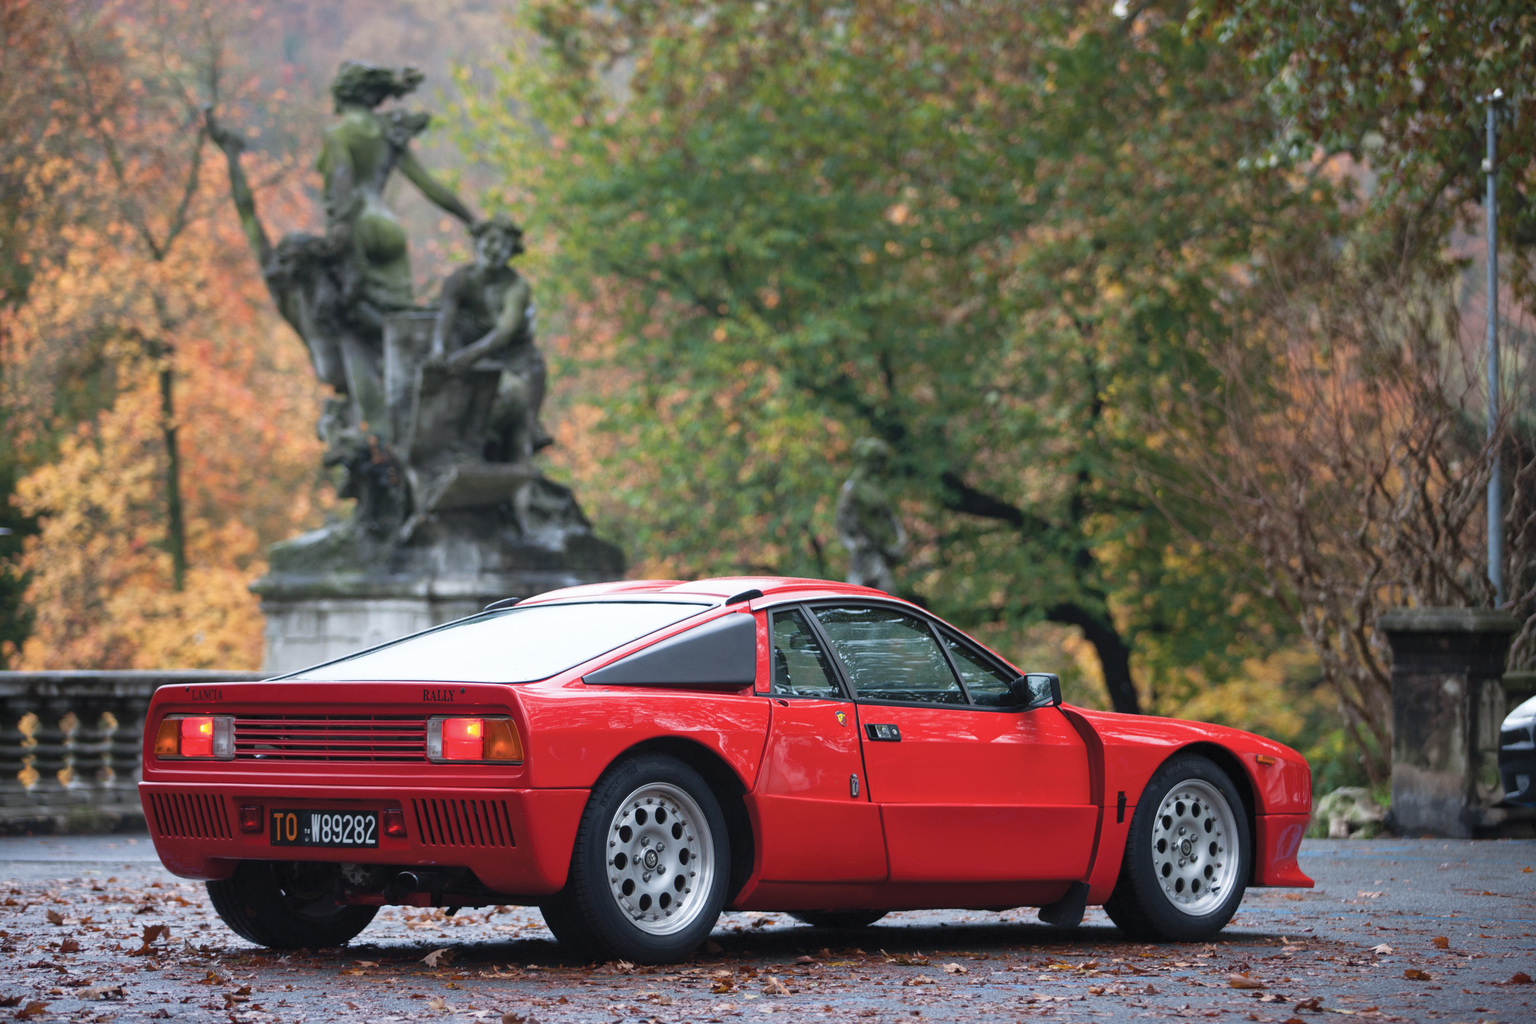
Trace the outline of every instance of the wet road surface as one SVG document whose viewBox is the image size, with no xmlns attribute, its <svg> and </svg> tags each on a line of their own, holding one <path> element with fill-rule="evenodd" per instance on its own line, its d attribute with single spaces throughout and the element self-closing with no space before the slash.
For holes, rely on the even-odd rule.
<svg viewBox="0 0 1536 1024">
<path fill-rule="evenodd" d="M 287 954 L 268 952 L 236 938 L 212 914 L 201 885 L 174 878 L 160 866 L 147 836 L 0 838 L 0 1020 L 70 1021 L 391 1022 L 747 1022 L 782 1014 L 786 1021 L 1095 1021 L 1187 1019 L 1306 1023 L 1351 1016 L 1370 1021 L 1536 1021 L 1536 841 L 1461 842 L 1437 840 L 1307 841 L 1300 863 L 1319 883 L 1315 890 L 1250 890 L 1230 927 L 1214 943 L 1158 946 L 1126 942 L 1097 908 L 1075 931 L 1061 932 L 1038 923 L 1033 912 L 900 912 L 867 929 L 840 932 L 807 928 L 785 914 L 725 914 L 708 949 L 687 963 L 658 968 L 564 963 L 536 909 L 507 907 L 464 910 L 449 918 L 439 909 L 387 908 L 345 949 Z"/>
</svg>

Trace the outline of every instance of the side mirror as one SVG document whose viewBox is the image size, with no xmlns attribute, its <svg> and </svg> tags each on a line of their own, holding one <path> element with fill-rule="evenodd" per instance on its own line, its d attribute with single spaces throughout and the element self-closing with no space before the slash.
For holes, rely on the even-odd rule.
<svg viewBox="0 0 1536 1024">
<path fill-rule="evenodd" d="M 1014 704 L 1028 709 L 1060 705 L 1062 701 L 1059 679 L 1054 673 L 1028 673 L 1014 680 L 1010 686 Z"/>
</svg>

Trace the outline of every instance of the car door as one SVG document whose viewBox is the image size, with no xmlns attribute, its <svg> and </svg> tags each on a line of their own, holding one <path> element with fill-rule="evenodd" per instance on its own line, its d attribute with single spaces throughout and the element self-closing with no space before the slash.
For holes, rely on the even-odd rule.
<svg viewBox="0 0 1536 1024">
<path fill-rule="evenodd" d="M 879 811 L 870 800 L 864 774 L 855 707 L 842 688 L 828 652 L 801 609 L 793 607 L 768 611 L 772 668 L 768 698 L 773 710 L 762 770 L 754 794 L 760 834 L 761 880 L 767 882 L 879 882 L 887 876 L 885 845 Z"/>
<path fill-rule="evenodd" d="M 814 606 L 816 624 L 832 648 L 857 700 L 869 794 L 882 813 L 891 882 L 977 882 L 1074 880 L 1087 875 L 1099 811 L 1092 802 L 1087 745 L 1055 706 L 1023 710 L 1006 707 L 1013 672 L 966 639 L 901 607 L 870 603 Z"/>
</svg>

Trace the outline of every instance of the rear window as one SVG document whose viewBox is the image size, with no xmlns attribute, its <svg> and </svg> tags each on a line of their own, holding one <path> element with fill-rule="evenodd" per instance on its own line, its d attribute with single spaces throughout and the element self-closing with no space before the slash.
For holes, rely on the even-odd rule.
<svg viewBox="0 0 1536 1024">
<path fill-rule="evenodd" d="M 289 675 L 283 679 L 344 681 L 367 680 L 506 683 L 527 682 L 547 678 L 711 607 L 702 603 L 626 601 L 520 606 L 465 619 Z"/>
</svg>

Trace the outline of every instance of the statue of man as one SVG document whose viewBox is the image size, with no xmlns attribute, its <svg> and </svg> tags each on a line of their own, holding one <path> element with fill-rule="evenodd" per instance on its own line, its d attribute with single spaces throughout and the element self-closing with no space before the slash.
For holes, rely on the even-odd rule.
<svg viewBox="0 0 1536 1024">
<path fill-rule="evenodd" d="M 835 525 L 840 540 L 851 554 L 847 582 L 890 592 L 895 590 L 891 567 L 900 562 L 905 552 L 906 536 L 883 486 L 891 450 L 885 442 L 876 438 L 862 438 L 853 445 L 855 467 L 853 473 L 841 487 L 835 511 Z"/>
<path fill-rule="evenodd" d="M 449 370 L 464 370 L 486 359 L 502 365 L 497 394 L 487 422 L 486 457 L 492 461 L 521 462 L 552 441 L 539 420 L 548 377 L 545 360 L 535 341 L 535 311 L 530 284 L 508 263 L 524 250 L 521 228 L 503 213 L 474 226 L 475 262 L 453 272 L 443 284 L 430 358 L 445 363 Z"/>
</svg>

